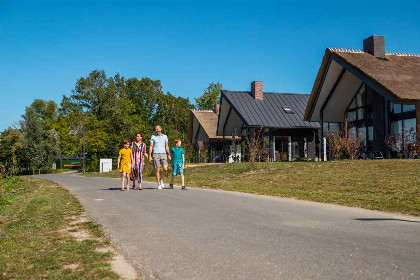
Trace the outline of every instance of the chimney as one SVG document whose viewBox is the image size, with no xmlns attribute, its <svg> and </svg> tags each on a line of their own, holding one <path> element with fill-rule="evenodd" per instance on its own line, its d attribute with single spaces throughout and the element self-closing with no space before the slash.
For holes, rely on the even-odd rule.
<svg viewBox="0 0 420 280">
<path fill-rule="evenodd" d="M 374 35 L 364 40 L 363 41 L 363 48 L 364 52 L 366 52 L 376 57 L 381 59 L 385 59 L 385 36 Z"/>
<path fill-rule="evenodd" d="M 220 112 L 219 108 L 220 110 L 220 105 L 219 104 L 215 104 L 214 109 L 214 113 L 215 111 L 216 115 L 219 115 L 219 110 Z"/>
<path fill-rule="evenodd" d="M 251 84 L 251 91 L 253 98 L 259 100 L 263 100 L 263 82 L 261 81 L 253 81 Z"/>
</svg>

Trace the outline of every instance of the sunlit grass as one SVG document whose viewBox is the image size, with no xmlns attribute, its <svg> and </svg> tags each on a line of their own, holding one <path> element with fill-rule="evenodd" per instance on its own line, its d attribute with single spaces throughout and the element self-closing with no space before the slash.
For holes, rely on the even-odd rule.
<svg viewBox="0 0 420 280">
<path fill-rule="evenodd" d="M 86 222 L 80 227 L 70 223 L 84 211 L 76 198 L 63 188 L 52 182 L 28 177 L 0 178 L 0 231 L 0 279 L 42 279 L 46 278 L 61 279 L 117 279 L 118 275 L 111 271 L 109 261 L 112 257 L 112 253 L 99 253 L 94 250 L 107 245 L 107 240 L 96 238 L 89 239 L 79 242 L 67 232 L 69 231 L 77 232 L 81 227 L 94 237 L 103 236 L 102 231 L 98 225 L 92 222 Z"/>
<path fill-rule="evenodd" d="M 188 168 L 185 171 L 186 185 L 200 187 L 276 196 L 287 197 L 359 207 L 409 214 L 420 216 L 420 161 L 416 160 L 359 160 L 355 161 L 346 160 L 342 161 L 316 162 L 293 162 L 257 163 L 255 171 L 251 170 L 249 163 L 241 163 L 203 166 Z M 153 172 L 147 172 L 145 180 L 154 181 Z M 102 176 L 119 177 L 118 172 L 101 175 Z M 92 174 L 89 176 L 99 176 L 99 174 Z M 175 183 L 179 183 L 178 177 Z"/>
</svg>

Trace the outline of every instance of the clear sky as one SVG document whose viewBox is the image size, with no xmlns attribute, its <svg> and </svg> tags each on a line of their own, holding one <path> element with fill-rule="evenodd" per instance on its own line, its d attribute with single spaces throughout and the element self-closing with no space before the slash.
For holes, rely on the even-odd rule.
<svg viewBox="0 0 420 280">
<path fill-rule="evenodd" d="M 26 107 L 36 98 L 60 102 L 63 95 L 69 95 L 79 77 L 88 75 L 93 69 L 104 69 L 109 76 L 118 72 L 125 77 L 148 77 L 161 80 L 164 90 L 178 96 L 193 98 L 201 95 L 209 82 L 220 81 L 226 90 L 249 90 L 251 81 L 263 80 L 264 91 L 310 93 L 326 47 L 362 48 L 362 40 L 374 34 L 386 36 L 386 51 L 420 53 L 420 1 L 273 1 L 269 2 L 259 1 L 152 1 L 148 2 L 138 1 L 82 1 L 53 1 L 49 2 L 31 1 L 0 1 L 0 131 L 18 122 Z"/>
</svg>

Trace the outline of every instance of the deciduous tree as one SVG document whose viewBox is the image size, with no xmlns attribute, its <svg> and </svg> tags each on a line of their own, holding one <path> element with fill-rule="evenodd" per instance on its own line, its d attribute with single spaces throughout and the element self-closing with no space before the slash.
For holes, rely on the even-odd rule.
<svg viewBox="0 0 420 280">
<path fill-rule="evenodd" d="M 219 82 L 215 83 L 211 82 L 209 85 L 204 91 L 203 95 L 195 99 L 196 104 L 199 110 L 212 110 L 217 103 L 219 102 L 220 98 L 221 91 L 223 87 L 221 83 Z"/>
</svg>

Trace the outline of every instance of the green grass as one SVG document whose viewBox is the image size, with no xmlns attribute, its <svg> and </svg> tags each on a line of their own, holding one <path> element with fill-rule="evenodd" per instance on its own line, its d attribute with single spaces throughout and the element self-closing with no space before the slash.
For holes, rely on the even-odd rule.
<svg viewBox="0 0 420 280">
<path fill-rule="evenodd" d="M 267 195 L 286 197 L 358 207 L 420 216 L 420 160 L 360 160 L 354 161 L 344 160 L 342 161 L 318 162 L 294 162 L 260 163 L 256 164 L 256 171 L 251 171 L 249 163 L 229 164 L 193 167 L 185 170 L 186 185 L 200 187 Z M 118 172 L 99 174 L 91 174 L 88 176 L 96 176 L 119 177 Z M 144 180 L 154 181 L 153 172 L 147 171 Z M 178 177 L 175 183 L 179 183 Z"/>
<path fill-rule="evenodd" d="M 43 278 L 60 279 L 119 279 L 118 275 L 111 271 L 109 262 L 112 257 L 112 253 L 100 253 L 95 251 L 96 248 L 107 246 L 108 242 L 102 238 L 94 238 L 98 236 L 103 236 L 103 232 L 97 224 L 90 222 L 84 223 L 80 226 L 71 224 L 83 211 L 82 207 L 76 198 L 63 188 L 52 182 L 28 177 L 0 178 L 0 279 L 39 279 Z M 78 231 L 82 229 L 90 233 L 93 237 L 80 242 L 70 235 L 70 231 Z"/>
</svg>

